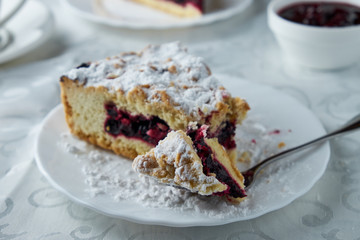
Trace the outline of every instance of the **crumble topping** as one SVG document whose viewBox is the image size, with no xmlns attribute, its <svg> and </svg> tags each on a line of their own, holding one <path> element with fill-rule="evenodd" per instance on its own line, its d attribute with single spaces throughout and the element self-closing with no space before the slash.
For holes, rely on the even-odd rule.
<svg viewBox="0 0 360 240">
<path fill-rule="evenodd" d="M 150 45 L 142 51 L 138 53 L 133 52 L 125 53 L 98 61 L 80 65 L 79 67 L 70 71 L 63 75 L 70 79 L 78 81 L 86 87 L 92 86 L 95 87 L 103 86 L 112 91 L 120 90 L 126 94 L 136 87 L 141 87 L 146 94 L 149 102 L 159 101 L 159 96 L 163 91 L 168 95 L 173 104 L 189 115 L 199 116 L 200 113 L 207 115 L 216 110 L 216 104 L 222 101 L 226 97 L 230 95 L 222 86 L 216 78 L 212 76 L 210 70 L 201 57 L 197 57 L 188 53 L 186 48 L 182 46 L 178 41 L 160 45 Z"/>
<path fill-rule="evenodd" d="M 221 185 L 222 191 L 226 189 L 226 186 L 224 186 L 217 180 L 215 176 L 206 176 L 203 172 L 203 167 L 200 159 L 194 157 L 195 152 L 191 145 L 184 138 L 185 134 L 178 131 L 171 131 L 165 140 L 161 140 L 157 146 L 150 152 L 142 156 L 138 156 L 133 163 L 133 169 L 137 172 L 151 176 L 157 175 L 159 181 L 166 183 L 183 187 L 193 192 L 197 192 L 202 195 L 211 195 L 213 192 L 209 190 L 217 185 Z M 160 171 L 165 171 L 162 175 Z M 174 176 L 171 176 L 173 171 Z"/>
</svg>

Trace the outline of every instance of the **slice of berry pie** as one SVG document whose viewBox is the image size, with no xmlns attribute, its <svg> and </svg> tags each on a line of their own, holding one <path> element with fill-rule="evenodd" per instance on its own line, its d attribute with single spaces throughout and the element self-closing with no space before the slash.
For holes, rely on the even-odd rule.
<svg viewBox="0 0 360 240">
<path fill-rule="evenodd" d="M 206 126 L 202 126 L 192 139 L 181 130 L 170 132 L 166 138 L 160 141 L 158 145 L 145 154 L 135 158 L 132 165 L 134 170 L 139 173 L 145 175 L 150 176 L 158 180 L 159 182 L 184 188 L 192 192 L 196 192 L 202 195 L 214 195 L 225 196 L 232 201 L 238 202 L 242 200 L 246 195 L 244 188 L 244 178 L 230 159 L 224 149 L 215 138 L 207 138 Z"/>
<path fill-rule="evenodd" d="M 194 136 L 201 125 L 207 125 L 207 135 L 212 138 L 218 138 L 220 144 L 224 147 L 234 160 L 236 151 L 234 138 L 236 126 L 244 119 L 249 108 L 248 104 L 243 100 L 237 97 L 232 97 L 229 93 L 212 74 L 202 58 L 191 55 L 180 43 L 174 42 L 160 45 L 151 45 L 140 52 L 130 52 L 107 58 L 99 61 L 84 63 L 65 74 L 60 78 L 61 97 L 65 112 L 66 121 L 72 133 L 80 138 L 96 145 L 132 159 L 140 154 L 144 154 L 152 148 L 172 130 L 182 130 Z"/>
<path fill-rule="evenodd" d="M 208 0 L 131 0 L 133 1 L 153 8 L 179 17 L 197 17 L 202 15 L 204 11 L 204 1 L 210 1 Z"/>
</svg>

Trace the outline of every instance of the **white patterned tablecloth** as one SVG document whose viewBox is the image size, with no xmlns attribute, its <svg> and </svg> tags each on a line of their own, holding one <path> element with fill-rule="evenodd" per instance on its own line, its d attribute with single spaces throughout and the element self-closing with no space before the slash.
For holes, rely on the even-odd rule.
<svg viewBox="0 0 360 240">
<path fill-rule="evenodd" d="M 225 21 L 201 27 L 163 31 L 116 29 L 90 23 L 70 14 L 59 1 L 44 1 L 52 9 L 56 19 L 55 35 L 47 43 L 22 58 L 0 66 L 0 239 L 34 239 L 38 240 L 77 239 L 209 239 L 311 239 L 344 240 L 360 239 L 360 133 L 355 133 L 331 141 L 331 158 L 325 173 L 310 191 L 287 206 L 281 209 L 251 220 L 213 227 L 201 227 L 179 228 L 136 224 L 125 220 L 110 218 L 90 210 L 71 201 L 64 195 L 53 188 L 39 171 L 34 160 L 34 140 L 41 121 L 51 109 L 60 103 L 58 81 L 60 74 L 81 62 L 116 54 L 122 51 L 141 49 L 149 43 L 158 43 L 179 40 L 185 43 L 192 52 L 203 57 L 216 73 L 238 76 L 249 81 L 272 86 L 292 96 L 313 111 L 328 131 L 337 127 L 353 116 L 360 112 L 360 62 L 349 68 L 338 71 L 321 72 L 289 65 L 283 61 L 280 50 L 267 25 L 265 9 L 268 1 L 256 0 L 246 12 Z"/>
</svg>

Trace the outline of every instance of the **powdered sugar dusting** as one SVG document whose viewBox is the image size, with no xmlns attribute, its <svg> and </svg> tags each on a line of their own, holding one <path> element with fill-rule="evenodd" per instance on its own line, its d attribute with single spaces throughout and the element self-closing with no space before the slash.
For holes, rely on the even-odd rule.
<svg viewBox="0 0 360 240">
<path fill-rule="evenodd" d="M 199 116 L 200 111 L 205 114 L 209 114 L 216 109 L 216 104 L 223 100 L 223 96 L 230 94 L 223 89 L 218 80 L 213 76 L 201 57 L 197 57 L 190 54 L 187 51 L 179 42 L 174 42 L 161 45 L 151 45 L 139 53 L 130 53 L 116 56 L 95 62 L 90 63 L 89 67 L 82 67 L 74 69 L 63 75 L 73 80 L 78 80 L 86 87 L 94 86 L 92 87 L 104 86 L 110 90 L 108 91 L 121 90 L 126 94 L 136 87 L 141 87 L 143 91 L 147 94 L 148 101 L 158 101 L 160 92 L 166 92 L 178 109 L 183 110 L 187 115 Z"/>
<path fill-rule="evenodd" d="M 210 195 L 215 191 L 219 192 L 227 188 L 213 176 L 206 176 L 203 172 L 203 167 L 200 158 L 198 158 L 196 153 L 192 146 L 183 138 L 187 135 L 181 131 L 171 131 L 165 139 L 160 141 L 153 151 L 155 159 L 162 162 L 155 165 L 151 164 L 147 164 L 149 160 L 148 154 L 152 154 L 152 152 L 135 158 L 133 165 L 134 170 L 142 174 L 153 176 L 153 172 L 158 172 L 158 170 L 167 171 L 167 166 L 171 169 L 175 169 L 174 176 L 167 176 L 159 179 L 161 182 L 185 188 L 192 192 L 197 192 L 202 195 Z M 166 167 L 160 166 L 166 163 Z M 224 189 L 220 189 L 221 186 Z"/>
<path fill-rule="evenodd" d="M 290 133 L 289 131 L 281 131 L 278 129 L 272 129 L 265 126 L 259 123 L 259 121 L 256 117 L 252 116 L 244 120 L 241 126 L 236 129 L 236 139 L 237 153 L 239 157 L 240 155 L 240 160 L 237 165 L 240 171 L 244 171 L 254 165 L 260 161 L 269 157 L 272 155 L 284 150 L 286 149 L 286 144 L 282 140 L 286 135 Z M 278 134 L 274 134 L 275 131 Z"/>
<path fill-rule="evenodd" d="M 166 142 L 165 140 L 161 140 L 158 144 L 154 149 L 154 153 L 156 158 L 161 158 L 165 155 L 167 155 L 169 160 L 168 164 L 173 164 L 173 162 L 176 158 L 178 154 L 182 155 L 179 162 L 180 165 L 182 161 L 182 159 L 189 157 L 189 152 L 190 154 L 191 150 L 190 146 L 186 143 L 184 139 L 181 138 L 179 134 L 175 134 L 177 133 L 173 131 L 168 134 Z"/>
<path fill-rule="evenodd" d="M 89 187 L 85 190 L 90 196 L 95 197 L 100 194 L 105 194 L 110 196 L 116 201 L 128 200 L 149 208 L 165 208 L 180 212 L 186 212 L 190 214 L 198 214 L 221 219 L 237 216 L 246 216 L 248 212 L 262 212 L 265 206 L 258 204 L 254 205 L 257 199 L 268 199 L 272 202 L 277 198 L 279 194 L 288 195 L 292 194 L 291 189 L 286 189 L 286 187 L 277 195 L 269 194 L 265 191 L 257 191 L 257 189 L 271 189 L 272 185 L 291 181 L 291 179 L 283 177 L 281 169 L 277 169 L 271 170 L 271 174 L 262 176 L 261 181 L 248 191 L 248 197 L 238 205 L 231 204 L 222 197 L 214 196 L 202 196 L 183 189 L 179 189 L 171 186 L 160 184 L 156 181 L 146 176 L 139 176 L 131 167 L 132 161 L 120 157 L 110 152 L 103 150 L 79 140 L 68 133 L 64 133 L 59 144 L 62 149 L 69 154 L 76 157 L 81 163 L 84 176 L 84 180 Z M 263 157 L 279 151 L 277 144 L 281 136 L 275 136 L 267 133 L 273 130 L 268 128 L 248 118 L 238 129 L 245 130 L 240 139 L 236 135 L 240 153 L 244 150 L 251 151 L 253 157 L 246 163 L 240 163 L 241 167 L 248 167 Z M 257 140 L 257 144 L 251 143 L 253 138 Z"/>
</svg>

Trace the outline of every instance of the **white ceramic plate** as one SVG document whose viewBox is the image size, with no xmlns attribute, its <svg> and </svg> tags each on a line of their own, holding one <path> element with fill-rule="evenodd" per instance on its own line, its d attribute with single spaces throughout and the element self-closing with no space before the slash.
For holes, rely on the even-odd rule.
<svg viewBox="0 0 360 240">
<path fill-rule="evenodd" d="M 77 15 L 93 22 L 109 25 L 115 27 L 158 29 L 163 29 L 185 27 L 208 24 L 217 21 L 229 18 L 241 12 L 249 6 L 252 0 L 223 0 L 216 10 L 213 10 L 199 18 L 193 19 L 181 19 L 169 15 L 140 5 L 126 0 L 63 0 L 67 7 Z"/>
<path fill-rule="evenodd" d="M 53 17 L 50 11 L 42 2 L 35 0 L 28 0 L 25 4 L 19 11 L 5 26 L 5 27 L 10 33 L 12 41 L 6 48 L 0 51 L 0 64 L 4 63 L 19 57 L 35 49 L 49 39 L 53 32 L 54 22 Z M 4 11 L 11 7 L 4 3 L 11 2 L 9 1 L 3 1 L 3 5 Z"/>
<path fill-rule="evenodd" d="M 327 165 L 330 154 L 329 144 L 324 144 L 304 153 L 293 156 L 270 167 L 248 192 L 248 198 L 239 205 L 234 207 L 230 212 L 236 212 L 235 215 L 219 217 L 188 211 L 177 211 L 165 207 L 161 208 L 149 208 L 133 201 L 117 200 L 104 193 L 92 198 L 87 190 L 90 186 L 85 183 L 82 162 L 58 146 L 61 135 L 68 130 L 65 120 L 62 106 L 58 106 L 45 118 L 37 139 L 36 152 L 36 160 L 39 168 L 53 186 L 75 201 L 108 216 L 124 219 L 140 223 L 182 227 L 189 226 L 204 226 L 219 225 L 242 220 L 252 219 L 285 206 L 309 190 L 322 175 Z M 247 99 L 252 108 L 249 114 L 249 118 L 258 119 L 259 123 L 269 126 L 273 129 L 292 130 L 280 138 L 290 147 L 300 144 L 326 133 L 322 125 L 312 112 L 291 97 L 270 87 L 252 83 L 228 76 L 220 76 L 220 79 L 226 79 L 225 86 L 236 96 L 241 96 Z M 219 215 L 223 210 L 219 209 Z"/>
</svg>

